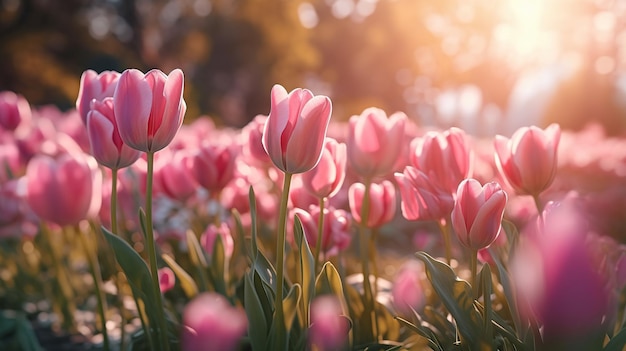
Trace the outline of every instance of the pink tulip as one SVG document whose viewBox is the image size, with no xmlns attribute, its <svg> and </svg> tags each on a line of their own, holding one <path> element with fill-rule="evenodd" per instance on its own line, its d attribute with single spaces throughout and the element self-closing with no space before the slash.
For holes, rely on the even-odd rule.
<svg viewBox="0 0 626 351">
<path fill-rule="evenodd" d="M 231 306 L 229 302 L 222 296 L 216 293 L 203 293 L 195 298 L 185 306 L 183 313 L 181 343 L 181 347 L 183 351 L 233 351 L 239 348 L 240 339 L 245 335 L 248 325 L 246 314 L 243 310 Z"/>
<path fill-rule="evenodd" d="M 367 219 L 366 225 L 371 228 L 380 226 L 392 220 L 396 211 L 396 193 L 395 186 L 389 180 L 385 180 L 380 183 L 372 183 L 370 187 L 370 200 L 369 215 Z M 357 223 L 361 223 L 361 217 L 363 201 L 366 188 L 364 184 L 360 183 L 353 183 L 349 190 L 349 202 L 352 215 L 354 219 Z"/>
<path fill-rule="evenodd" d="M 125 145 L 120 137 L 114 113 L 113 104 L 113 98 L 107 98 L 102 101 L 93 100 L 91 105 L 92 109 L 88 112 L 86 120 L 87 131 L 92 154 L 100 164 L 112 169 L 118 169 L 130 166 L 140 157 L 140 152 Z"/>
<path fill-rule="evenodd" d="M 309 171 L 302 174 L 302 180 L 305 187 L 310 193 L 319 198 L 331 197 L 337 193 L 342 185 L 345 178 L 346 158 L 346 145 L 328 137 L 327 139 L 320 160 L 316 167 Z"/>
<path fill-rule="evenodd" d="M 86 122 L 88 113 L 91 109 L 92 100 L 101 101 L 108 97 L 113 97 L 114 91 L 120 76 L 120 72 L 110 71 L 104 71 L 99 74 L 92 70 L 85 70 L 81 76 L 78 95 L 76 103 L 76 107 L 84 123 Z"/>
<path fill-rule="evenodd" d="M 155 178 L 158 179 L 164 193 L 171 198 L 183 202 L 192 196 L 197 192 L 198 185 L 194 177 L 193 160 L 193 156 L 188 150 L 178 150 L 168 155 L 166 152 L 164 156 L 170 156 L 166 160 L 160 159 L 159 162 L 161 165 L 155 174 Z"/>
<path fill-rule="evenodd" d="M 194 177 L 198 184 L 211 192 L 220 192 L 228 182 L 232 180 L 234 174 L 237 151 L 234 146 L 222 144 L 213 143 L 201 146 L 199 150 L 193 157 L 193 165 Z"/>
<path fill-rule="evenodd" d="M 419 261 L 413 259 L 404 263 L 400 269 L 398 274 L 395 279 L 392 290 L 392 293 L 394 305 L 400 312 L 406 315 L 412 314 L 412 310 L 418 311 L 425 305 L 426 299 L 421 280 L 425 274 L 424 271 L 423 264 Z"/>
<path fill-rule="evenodd" d="M 450 193 L 437 187 L 437 186 L 427 175 L 413 167 L 407 166 L 403 173 L 395 173 L 395 177 L 400 189 L 402 199 L 401 204 L 401 210 L 404 217 L 409 220 L 431 220 L 438 221 L 442 219 L 448 218 L 454 205 L 454 199 Z"/>
<path fill-rule="evenodd" d="M 31 118 L 31 111 L 29 103 L 25 98 L 10 91 L 0 92 L 0 126 L 6 130 L 13 131 L 24 121 L 28 122 Z"/>
<path fill-rule="evenodd" d="M 311 305 L 311 325 L 309 331 L 309 342 L 313 350 L 327 351 L 342 350 L 346 348 L 346 344 L 350 327 L 348 320 L 343 314 L 341 304 L 337 298 L 331 295 L 325 295 L 314 299 Z"/>
<path fill-rule="evenodd" d="M 226 257 L 231 257 L 234 250 L 234 241 L 229 227 L 226 223 L 222 223 L 218 226 L 211 224 L 209 225 L 201 236 L 200 242 L 205 251 L 209 256 L 213 255 L 216 240 L 218 236 L 220 237 L 223 245 Z"/>
<path fill-rule="evenodd" d="M 428 132 L 423 137 L 414 139 L 411 144 L 411 149 L 414 150 L 411 156 L 411 163 L 418 169 L 427 175 L 432 182 L 436 182 L 439 186 L 451 194 L 455 193 L 458 186 L 461 181 L 469 177 L 471 170 L 471 164 L 472 154 L 464 131 L 458 128 L 451 128 L 444 132 Z"/>
<path fill-rule="evenodd" d="M 145 74 L 135 69 L 125 70 L 121 75 L 113 96 L 114 100 L 114 110 L 120 135 L 125 144 L 137 150 L 147 152 L 155 152 L 164 148 L 172 141 L 182 124 L 186 108 L 186 104 L 183 98 L 183 91 L 184 79 L 183 72 L 179 69 L 175 69 L 168 76 L 159 70 L 152 70 Z"/>
<path fill-rule="evenodd" d="M 176 280 L 174 272 L 168 267 L 158 269 L 158 276 L 160 289 L 161 293 L 165 293 L 173 288 L 174 288 Z"/>
<path fill-rule="evenodd" d="M 321 157 L 326 133 L 331 115 L 332 107 L 331 100 L 325 96 L 315 96 L 307 89 L 296 89 L 289 93 L 280 85 L 275 85 L 271 92 L 271 110 L 265 125 L 262 139 L 264 148 L 276 167 L 287 173 L 302 173 L 310 170 L 317 165 Z"/>
<path fill-rule="evenodd" d="M 301 176 L 297 176 L 293 178 L 289 192 L 289 202 L 290 208 L 300 208 L 304 209 L 308 208 L 313 205 L 319 205 L 319 199 L 308 190 L 306 188 L 304 184 L 303 180 Z"/>
<path fill-rule="evenodd" d="M 324 208 L 323 214 L 324 220 L 322 234 L 322 242 L 321 251 L 326 257 L 333 256 L 346 249 L 350 245 L 352 236 L 351 231 L 349 214 L 345 210 L 330 208 Z M 292 222 L 297 214 L 302 224 L 305 237 L 309 245 L 312 249 L 317 247 L 318 225 L 319 215 L 320 210 L 319 206 L 313 205 L 306 210 L 298 208 L 293 209 L 291 217 Z M 293 221 L 290 227 L 293 228 Z"/>
<path fill-rule="evenodd" d="M 262 165 L 271 164 L 271 160 L 265 150 L 263 144 L 263 130 L 268 116 L 263 115 L 257 115 L 254 119 L 247 124 L 242 130 L 242 153 L 246 160 L 253 164 Z"/>
<path fill-rule="evenodd" d="M 21 174 L 24 167 L 20 158 L 20 151 L 17 142 L 11 133 L 4 133 L 0 132 L 0 185 L 19 174 Z"/>
<path fill-rule="evenodd" d="M 477 180 L 471 179 L 466 179 L 459 184 L 456 196 L 456 201 L 453 208 L 451 217 L 452 225 L 460 241 L 464 246 L 477 251 L 490 245 L 497 237 L 500 232 L 501 224 L 507 200 L 507 196 L 498 183 L 492 182 L 488 183 L 483 186 Z"/>
<path fill-rule="evenodd" d="M 12 179 L 5 182 L 0 182 L 0 211 L 0 239 L 5 238 L 11 238 L 20 239 L 25 237 L 32 238 L 38 233 L 38 219 L 26 202 L 25 176 L 20 178 Z"/>
<path fill-rule="evenodd" d="M 495 139 L 495 162 L 501 174 L 518 194 L 537 195 L 549 187 L 555 178 L 557 167 L 557 153 L 561 132 L 558 124 L 552 124 L 544 130 L 535 126 L 519 128 L 510 139 L 498 135 Z"/>
<path fill-rule="evenodd" d="M 55 158 L 42 154 L 35 156 L 28 164 L 26 172 L 27 201 L 32 210 L 42 219 L 55 223 L 61 226 L 77 224 L 81 220 L 95 217 L 100 209 L 102 192 L 102 175 L 94 159 L 84 154 L 79 150 L 78 146 L 74 144 L 71 152 L 62 152 Z M 72 142 L 66 139 L 61 138 L 66 143 Z"/>
<path fill-rule="evenodd" d="M 388 118 L 383 110 L 376 108 L 367 108 L 358 116 L 352 116 L 349 121 L 349 128 L 347 142 L 347 151 L 349 166 L 360 176 L 368 179 L 386 175 L 392 172 L 397 159 L 402 152 L 405 128 L 407 118 L 405 114 L 400 112 L 395 113 Z"/>
</svg>

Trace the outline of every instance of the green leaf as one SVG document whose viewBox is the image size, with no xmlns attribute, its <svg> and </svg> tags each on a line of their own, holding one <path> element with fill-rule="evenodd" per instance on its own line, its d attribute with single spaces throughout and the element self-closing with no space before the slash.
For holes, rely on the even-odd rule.
<svg viewBox="0 0 626 351">
<path fill-rule="evenodd" d="M 437 351 L 444 351 L 444 350 L 439 343 L 436 336 L 434 332 L 428 328 L 420 325 L 417 325 L 401 317 L 397 316 L 394 318 L 402 325 L 413 331 L 427 340 L 429 346 L 432 350 Z"/>
<path fill-rule="evenodd" d="M 190 299 L 194 297 L 198 294 L 198 288 L 191 276 L 170 256 L 164 253 L 161 258 L 165 261 L 175 274 L 186 296 Z"/>
<path fill-rule="evenodd" d="M 16 334 L 21 350 L 26 351 L 39 351 L 43 350 L 33 330 L 31 325 L 26 318 L 21 312 L 17 317 L 16 322 Z"/>
<path fill-rule="evenodd" d="M 488 264 L 485 264 L 482 268 L 479 274 L 479 278 L 481 282 L 481 287 L 484 300 L 484 304 L 483 325 L 485 331 L 486 339 L 489 340 L 493 340 L 493 329 L 492 325 L 493 317 L 493 310 L 491 302 L 492 286 L 492 277 L 490 268 Z"/>
<path fill-rule="evenodd" d="M 603 350 L 606 351 L 622 351 L 626 345 L 626 328 L 623 328 L 612 338 L 610 340 Z"/>
<path fill-rule="evenodd" d="M 148 318 L 148 327 L 158 328 L 157 299 L 153 289 L 150 271 L 146 263 L 141 257 L 128 243 L 109 231 L 105 227 L 101 227 L 104 235 L 114 251 L 116 258 L 126 277 L 131 287 L 133 294 L 137 300 L 144 304 L 146 313 Z M 150 333 L 146 331 L 152 338 L 156 338 L 156 333 Z M 155 346 L 160 343 L 153 339 Z"/>
<path fill-rule="evenodd" d="M 294 235 L 296 243 L 299 249 L 300 257 L 299 264 L 300 272 L 302 279 L 302 297 L 301 310 L 305 323 L 308 327 L 309 321 L 309 307 L 313 296 L 315 285 L 315 260 L 311 252 L 303 231 L 302 224 L 299 217 L 296 214 L 294 224 Z"/>
<path fill-rule="evenodd" d="M 302 295 L 302 290 L 301 285 L 297 283 L 292 285 L 290 290 L 287 296 L 282 300 L 284 315 L 285 329 L 288 334 L 291 330 L 293 322 L 297 314 L 299 302 Z"/>
<path fill-rule="evenodd" d="M 501 261 L 495 254 L 490 247 L 489 252 L 495 263 L 498 271 L 498 275 L 500 283 L 502 286 L 504 294 L 505 295 L 508 309 L 516 329 L 518 332 L 518 336 L 522 335 L 524 330 L 522 326 L 521 318 L 518 311 L 517 301 L 514 292 L 510 277 L 508 272 Z"/>
<path fill-rule="evenodd" d="M 144 240 L 148 239 L 146 234 L 147 232 L 146 225 L 147 221 L 145 212 L 143 208 L 139 208 L 139 216 L 140 224 Z"/>
<path fill-rule="evenodd" d="M 190 260 L 193 265 L 195 269 L 195 274 L 200 284 L 199 291 L 208 291 L 209 285 L 210 285 L 206 270 L 208 268 L 208 264 L 203 250 L 194 232 L 190 230 L 186 230 L 186 240 L 188 247 Z"/>
<path fill-rule="evenodd" d="M 235 226 L 237 234 L 238 240 L 241 244 L 240 246 L 241 250 L 240 254 L 246 253 L 249 258 L 249 261 L 252 262 L 254 261 L 254 257 L 251 249 L 249 245 L 246 245 L 246 241 L 245 232 L 241 220 L 241 216 L 239 212 L 234 208 L 231 212 L 235 222 Z"/>
<path fill-rule="evenodd" d="M 334 266 L 329 260 L 323 266 L 315 282 L 315 292 L 316 296 L 327 294 L 335 295 L 339 300 L 344 314 L 349 316 L 349 311 L 344 294 L 344 290 L 341 278 L 338 272 Z"/>
<path fill-rule="evenodd" d="M 254 278 L 256 271 L 250 271 L 245 274 L 244 283 L 244 305 L 249 324 L 248 329 L 248 334 L 252 345 L 259 347 L 266 345 L 268 341 L 268 336 L 269 324 L 265 313 L 263 304 L 255 287 Z"/>
<path fill-rule="evenodd" d="M 464 343 L 472 349 L 480 349 L 485 345 L 484 334 L 484 330 L 481 317 L 474 307 L 474 300 L 471 287 L 466 281 L 459 279 L 451 268 L 442 262 L 436 260 L 426 253 L 422 252 L 417 252 L 416 257 L 424 262 L 428 278 L 437 294 L 445 306 L 455 319 L 460 334 Z"/>
<path fill-rule="evenodd" d="M 249 192 L 249 201 L 251 221 L 251 234 L 252 240 L 251 244 L 252 256 L 253 254 L 252 260 L 256 262 L 256 256 L 259 251 L 257 240 L 257 221 L 256 214 L 257 216 L 256 203 L 256 199 L 253 187 L 250 185 Z"/>
<path fill-rule="evenodd" d="M 226 258 L 223 242 L 221 235 L 217 235 L 214 242 L 213 251 L 211 258 L 211 267 L 212 275 L 214 279 L 215 291 L 225 296 L 228 296 L 227 291 L 227 286 L 224 273 L 225 272 Z"/>
</svg>

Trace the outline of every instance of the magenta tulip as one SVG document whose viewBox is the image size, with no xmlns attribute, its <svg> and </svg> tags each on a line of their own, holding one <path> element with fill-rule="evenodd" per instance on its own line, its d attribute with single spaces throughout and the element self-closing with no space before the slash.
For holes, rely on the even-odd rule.
<svg viewBox="0 0 626 351">
<path fill-rule="evenodd" d="M 397 156 L 402 154 L 405 128 L 407 118 L 405 114 L 401 112 L 395 113 L 388 118 L 384 111 L 377 108 L 367 108 L 358 116 L 352 116 L 349 121 L 349 128 L 347 142 L 347 152 L 349 165 L 359 176 L 369 179 L 391 173 L 397 161 Z"/>
<path fill-rule="evenodd" d="M 113 96 L 120 74 L 119 72 L 111 71 L 104 71 L 99 74 L 92 70 L 85 70 L 81 76 L 78 95 L 76 103 L 76 107 L 84 124 L 86 122 L 88 113 L 91 109 L 92 100 L 101 101 L 108 97 L 113 97 Z"/>
<path fill-rule="evenodd" d="M 471 179 L 466 179 L 459 184 L 456 196 L 456 201 L 453 208 L 451 217 L 452 225 L 461 243 L 465 246 L 476 251 L 489 246 L 497 237 L 500 232 L 501 224 L 507 200 L 507 196 L 498 183 L 492 182 L 488 183 L 483 186 L 477 180 Z"/>
<path fill-rule="evenodd" d="M 451 194 L 455 193 L 458 186 L 461 181 L 469 177 L 471 170 L 471 164 L 472 154 L 464 131 L 458 128 L 452 128 L 444 132 L 428 132 L 423 137 L 419 137 L 413 140 L 410 148 L 414 151 L 411 155 L 411 163 L 418 169 L 427 175 L 431 182 L 437 183 L 439 187 L 445 190 Z"/>
<path fill-rule="evenodd" d="M 337 143 L 337 141 L 331 138 L 327 138 L 320 160 L 316 167 L 309 171 L 302 174 L 302 180 L 305 187 L 310 193 L 319 198 L 331 197 L 337 193 L 342 185 L 345 178 L 346 158 L 346 145 L 342 143 Z"/>
<path fill-rule="evenodd" d="M 496 164 L 501 174 L 518 194 L 536 196 L 550 186 L 555 178 L 557 167 L 557 154 L 561 131 L 559 125 L 552 124 L 544 130 L 535 126 L 519 128 L 510 139 L 498 135 L 495 139 L 495 158 Z"/>
<path fill-rule="evenodd" d="M 302 173 L 310 170 L 317 165 L 321 157 L 326 133 L 331 116 L 332 106 L 331 100 L 325 96 L 314 96 L 308 89 L 296 89 L 288 93 L 281 85 L 275 85 L 271 92 L 271 110 L 265 125 L 262 139 L 264 148 L 276 167 L 287 173 Z"/>
<path fill-rule="evenodd" d="M 183 91 L 184 79 L 183 72 L 179 69 L 173 70 L 168 76 L 159 70 L 152 70 L 145 74 L 135 69 L 130 69 L 123 72 L 119 80 L 113 96 L 114 100 L 114 110 L 121 139 L 130 147 L 143 152 L 155 152 L 164 148 L 172 141 L 182 124 L 186 108 L 186 104 L 183 98 Z"/>
<path fill-rule="evenodd" d="M 0 127 L 6 130 L 13 131 L 24 121 L 27 122 L 31 120 L 32 112 L 29 103 L 25 98 L 10 91 L 0 92 Z"/>
<path fill-rule="evenodd" d="M 118 169 L 130 166 L 141 156 L 140 152 L 125 145 L 120 136 L 114 113 L 113 104 L 113 98 L 107 98 L 102 101 L 92 100 L 91 109 L 87 114 L 86 123 L 88 136 L 92 154 L 99 163 L 111 169 Z"/>
<path fill-rule="evenodd" d="M 165 293 L 173 288 L 174 288 L 176 280 L 174 272 L 169 268 L 168 267 L 164 267 L 159 269 L 158 272 L 159 284 L 161 293 Z"/>
<path fill-rule="evenodd" d="M 401 210 L 404 217 L 409 220 L 433 220 L 438 221 L 442 219 L 448 218 L 454 205 L 454 200 L 451 193 L 437 187 L 437 184 L 421 171 L 411 166 L 407 166 L 403 173 L 395 173 L 395 178 L 399 187 L 402 200 L 401 203 Z"/>
<path fill-rule="evenodd" d="M 98 168 L 95 160 L 79 151 L 79 147 L 74 145 L 76 151 L 60 153 L 56 158 L 42 154 L 36 156 L 28 163 L 26 174 L 27 202 L 31 208 L 40 218 L 57 224 L 61 226 L 78 224 L 82 219 L 94 218 L 98 213 L 101 205 L 102 189 L 102 175 Z"/>
<path fill-rule="evenodd" d="M 389 180 L 385 180 L 380 183 L 372 183 L 370 187 L 370 202 L 369 215 L 367 219 L 366 225 L 371 228 L 378 227 L 392 220 L 396 211 L 396 193 L 395 186 Z M 361 223 L 361 217 L 364 194 L 366 189 L 364 184 L 360 183 L 354 183 L 349 189 L 349 203 L 352 216 L 356 222 Z"/>
<path fill-rule="evenodd" d="M 248 323 L 246 315 L 244 311 L 238 308 L 232 307 L 226 298 L 216 293 L 203 293 L 195 298 L 185 306 L 183 313 L 181 344 L 182 351 L 233 351 L 239 348 L 240 339 L 245 335 Z"/>
</svg>

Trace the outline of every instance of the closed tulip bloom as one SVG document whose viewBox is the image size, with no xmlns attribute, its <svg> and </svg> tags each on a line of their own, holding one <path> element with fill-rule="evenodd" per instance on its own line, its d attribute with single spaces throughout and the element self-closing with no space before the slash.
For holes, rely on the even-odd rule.
<svg viewBox="0 0 626 351">
<path fill-rule="evenodd" d="M 262 115 L 257 115 L 254 119 L 247 124 L 242 130 L 242 153 L 248 162 L 259 165 L 264 165 L 271 164 L 271 161 L 264 148 L 262 140 L 264 127 L 268 116 Z"/>
<path fill-rule="evenodd" d="M 141 156 L 140 152 L 125 145 L 120 136 L 114 113 L 113 104 L 113 98 L 107 98 L 102 101 L 92 100 L 92 108 L 87 115 L 86 123 L 89 142 L 92 154 L 99 163 L 111 169 L 119 169 L 130 166 Z"/>
<path fill-rule="evenodd" d="M 324 218 L 322 234 L 322 242 L 321 251 L 326 257 L 333 256 L 346 249 L 350 245 L 352 236 L 351 233 L 349 214 L 344 210 L 332 208 L 324 208 L 323 214 Z M 312 205 L 306 210 L 299 208 L 292 209 L 292 219 L 297 215 L 302 224 L 305 237 L 310 247 L 313 248 L 317 247 L 318 223 L 320 208 L 316 205 Z M 294 228 L 292 223 L 291 228 Z"/>
<path fill-rule="evenodd" d="M 81 220 L 95 217 L 100 209 L 102 193 L 102 174 L 98 169 L 96 161 L 92 158 L 84 154 L 75 152 L 71 153 L 67 152 L 59 155 L 55 158 L 42 154 L 36 156 L 30 160 L 27 167 L 26 174 L 27 202 L 31 208 L 40 218 L 57 224 L 61 226 L 78 224 Z"/>
<path fill-rule="evenodd" d="M 108 97 L 113 97 L 113 96 L 120 74 L 119 72 L 111 71 L 104 71 L 99 74 L 92 70 L 85 70 L 81 76 L 79 90 L 76 103 L 76 107 L 82 119 L 83 123 L 85 123 L 89 112 L 91 109 L 92 100 L 101 101 Z"/>
<path fill-rule="evenodd" d="M 29 103 L 25 98 L 10 91 L 0 92 L 0 127 L 6 130 L 13 131 L 24 121 L 31 121 L 32 114 Z"/>
<path fill-rule="evenodd" d="M 168 267 L 158 269 L 158 276 L 160 289 L 161 293 L 165 293 L 173 288 L 174 288 L 176 280 L 174 272 Z"/>
<path fill-rule="evenodd" d="M 203 293 L 195 298 L 185 306 L 183 313 L 182 324 L 181 349 L 184 351 L 233 351 L 239 349 L 239 344 L 242 337 L 246 334 L 248 323 L 246 315 L 244 311 L 236 307 L 232 307 L 226 298 L 216 293 Z"/>
<path fill-rule="evenodd" d="M 451 216 L 452 226 L 456 233 L 460 241 L 464 246 L 477 251 L 490 245 L 497 237 L 500 231 L 501 224 L 507 199 L 507 195 L 496 182 L 492 182 L 488 183 L 483 186 L 475 179 L 466 179 L 459 184 L 456 196 L 456 200 Z"/>
<path fill-rule="evenodd" d="M 215 224 L 210 224 L 201 236 L 200 242 L 206 253 L 210 256 L 212 256 L 214 251 L 216 241 L 218 236 L 220 237 L 223 245 L 226 257 L 231 257 L 234 250 L 234 242 L 233 237 L 231 231 L 229 227 L 226 223 L 222 222 L 219 226 L 213 225 Z"/>
<path fill-rule="evenodd" d="M 399 187 L 402 200 L 401 203 L 401 210 L 404 217 L 409 220 L 433 220 L 437 221 L 449 216 L 454 205 L 454 200 L 452 194 L 438 187 L 427 175 L 413 167 L 407 166 L 403 173 L 395 173 L 395 178 Z"/>
<path fill-rule="evenodd" d="M 179 150 L 172 153 L 168 159 L 158 162 L 163 164 L 158 170 L 155 178 L 160 180 L 160 184 L 163 191 L 168 197 L 184 202 L 197 192 L 198 186 L 195 180 L 193 172 L 193 156 L 188 150 Z"/>
<path fill-rule="evenodd" d="M 419 311 L 425 304 L 426 299 L 423 287 L 421 281 L 424 275 L 424 271 L 423 264 L 419 261 L 413 259 L 404 263 L 394 281 L 392 291 L 393 301 L 396 308 L 403 314 L 411 314 L 413 310 Z"/>
<path fill-rule="evenodd" d="M 235 163 L 237 156 L 237 151 L 232 145 L 216 144 L 204 144 L 193 157 L 193 165 L 194 177 L 198 184 L 212 192 L 217 192 L 224 188 L 228 182 L 233 179 L 235 167 Z"/>
<path fill-rule="evenodd" d="M 431 181 L 435 182 L 443 189 L 447 191 L 451 194 L 455 193 L 458 186 L 461 181 L 469 177 L 471 170 L 471 162 L 472 154 L 464 131 L 458 128 L 452 128 L 443 132 L 428 132 L 423 137 L 419 137 L 413 140 L 411 144 L 412 153 L 410 158 L 413 165 L 428 176 Z"/>
<path fill-rule="evenodd" d="M 359 176 L 370 179 L 391 173 L 395 164 L 403 149 L 405 126 L 407 118 L 405 114 L 399 111 L 388 117 L 383 110 L 376 108 L 367 108 L 358 116 L 352 116 L 349 121 L 349 128 L 347 142 L 347 152 L 349 165 Z"/>
<path fill-rule="evenodd" d="M 560 139 L 560 128 L 558 124 L 552 124 L 543 130 L 535 126 L 519 128 L 510 139 L 499 135 L 495 137 L 495 161 L 499 171 L 518 194 L 536 196 L 550 186 L 555 178 L 557 167 L 557 152 Z"/>
<path fill-rule="evenodd" d="M 114 110 L 120 135 L 125 144 L 134 149 L 145 152 L 155 152 L 164 148 L 172 141 L 182 124 L 186 107 L 183 95 L 184 76 L 180 69 L 173 70 L 168 76 L 159 70 L 152 70 L 145 74 L 135 69 L 130 69 L 123 72 L 119 80 L 113 96 L 114 100 Z"/>
<path fill-rule="evenodd" d="M 330 98 L 321 95 L 315 96 L 307 89 L 296 89 L 288 93 L 281 85 L 274 85 L 271 92 L 271 109 L 265 125 L 262 140 L 264 148 L 276 167 L 286 173 L 302 173 L 310 170 L 317 165 L 322 154 L 325 138 L 331 115 L 332 105 Z"/>
<path fill-rule="evenodd" d="M 336 296 L 330 295 L 316 297 L 311 304 L 311 325 L 309 331 L 309 343 L 314 346 L 314 350 L 325 351 L 345 350 L 348 338 L 348 334 L 350 327 L 349 320 L 343 314 L 341 304 Z"/>
<path fill-rule="evenodd" d="M 327 138 L 320 160 L 316 167 L 309 171 L 302 174 L 302 180 L 305 187 L 310 193 L 319 198 L 331 197 L 338 192 L 345 178 L 346 158 L 346 145 L 331 138 Z"/>
<path fill-rule="evenodd" d="M 385 180 L 380 183 L 372 183 L 370 187 L 370 204 L 369 213 L 366 224 L 370 228 L 378 227 L 392 220 L 396 211 L 396 193 L 395 186 L 389 180 Z M 349 189 L 349 203 L 352 216 L 357 223 L 361 223 L 361 217 L 364 194 L 366 189 L 364 184 L 360 183 L 354 183 Z"/>
</svg>

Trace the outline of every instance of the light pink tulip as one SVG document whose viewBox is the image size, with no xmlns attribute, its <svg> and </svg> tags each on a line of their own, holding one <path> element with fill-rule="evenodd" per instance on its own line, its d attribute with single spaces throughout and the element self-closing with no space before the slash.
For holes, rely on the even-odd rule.
<svg viewBox="0 0 626 351">
<path fill-rule="evenodd" d="M 402 154 L 405 128 L 407 117 L 404 113 L 400 112 L 395 113 L 388 118 L 383 110 L 376 108 L 367 108 L 358 116 L 352 116 L 349 121 L 349 128 L 347 142 L 347 149 L 348 163 L 355 173 L 364 178 L 371 179 L 375 177 L 383 176 L 392 173 L 398 157 Z"/>
<path fill-rule="evenodd" d="M 404 263 L 400 269 L 395 279 L 392 290 L 393 302 L 397 310 L 406 315 L 411 315 L 413 310 L 418 311 L 424 306 L 426 299 L 421 280 L 425 274 L 423 264 L 419 261 L 413 259 Z"/>
<path fill-rule="evenodd" d="M 237 156 L 237 151 L 233 145 L 229 145 L 216 143 L 208 143 L 201 146 L 199 150 L 193 157 L 193 165 L 194 177 L 198 184 L 211 192 L 218 192 L 222 190 L 227 183 L 233 179 L 235 167 L 235 163 Z"/>
<path fill-rule="evenodd" d="M 164 193 L 171 198 L 183 202 L 192 196 L 197 192 L 198 186 L 193 173 L 193 155 L 188 150 L 179 150 L 171 153 L 167 159 L 160 159 L 159 162 L 161 164 L 159 168 L 155 173 L 155 178 L 158 179 Z M 164 156 L 167 156 L 167 151 Z"/>
<path fill-rule="evenodd" d="M 304 209 L 308 208 L 313 205 L 319 205 L 319 199 L 308 190 L 306 188 L 303 181 L 302 176 L 293 177 L 289 193 L 289 204 L 291 208 L 300 208 Z"/>
<path fill-rule="evenodd" d="M 327 138 L 320 160 L 316 167 L 309 171 L 302 174 L 302 180 L 305 187 L 310 193 L 319 198 L 331 197 L 337 193 L 342 185 L 345 178 L 346 160 L 346 145 L 331 138 Z"/>
<path fill-rule="evenodd" d="M 75 144 L 76 151 L 68 152 L 62 152 L 55 158 L 42 154 L 36 156 L 28 163 L 26 174 L 27 202 L 31 208 L 40 218 L 57 224 L 61 226 L 77 224 L 81 220 L 95 217 L 100 209 L 102 193 L 102 175 L 98 168 L 95 159 L 82 153 Z"/>
<path fill-rule="evenodd" d="M 79 90 L 76 102 L 76 108 L 80 115 L 83 122 L 85 123 L 89 112 L 91 109 L 92 100 L 101 101 L 108 97 L 113 97 L 114 91 L 121 73 L 113 71 L 104 71 L 99 74 L 92 70 L 85 70 L 81 76 Z"/>
<path fill-rule="evenodd" d="M 322 234 L 322 242 L 321 251 L 325 257 L 333 256 L 346 249 L 350 245 L 352 236 L 351 231 L 349 214 L 344 210 L 332 208 L 324 208 L 323 214 L 324 220 Z M 305 237 L 312 250 L 317 246 L 319 212 L 320 212 L 319 206 L 313 205 L 306 210 L 298 208 L 292 209 L 290 219 L 291 219 L 290 228 L 293 228 L 293 222 L 296 215 L 297 215 L 302 224 Z M 293 241 L 293 236 L 291 236 L 289 241 Z"/>
<path fill-rule="evenodd" d="M 392 220 L 396 211 L 396 193 L 395 186 L 389 180 L 385 180 L 380 183 L 372 183 L 370 187 L 370 200 L 369 215 L 367 219 L 366 225 L 371 228 L 378 227 Z M 362 208 L 365 191 L 365 185 L 361 183 L 353 183 L 349 189 L 349 203 L 352 216 L 357 223 L 361 223 L 361 218 Z"/>
<path fill-rule="evenodd" d="M 0 126 L 6 130 L 13 131 L 24 121 L 27 123 L 31 120 L 31 111 L 29 103 L 25 98 L 10 91 L 0 92 Z"/>
<path fill-rule="evenodd" d="M 186 104 L 183 98 L 183 91 L 184 79 L 183 72 L 179 69 L 173 70 L 168 76 L 159 70 L 152 70 L 145 74 L 135 69 L 130 69 L 123 72 L 119 80 L 113 96 L 115 115 L 121 138 L 130 147 L 140 151 L 149 152 L 155 152 L 164 148 L 172 141 L 182 124 L 186 108 Z"/>
<path fill-rule="evenodd" d="M 244 311 L 238 308 L 232 307 L 228 301 L 222 296 L 216 293 L 203 293 L 195 298 L 185 306 L 183 313 L 181 343 L 181 347 L 183 351 L 236 351 L 239 347 L 240 339 L 245 335 L 248 325 L 247 317 Z"/>
<path fill-rule="evenodd" d="M 232 234 L 228 224 L 223 222 L 218 226 L 211 224 L 207 227 L 203 234 L 201 235 L 200 242 L 205 251 L 209 256 L 213 255 L 215 243 L 219 235 L 221 239 L 226 257 L 231 257 L 234 250 L 234 242 Z"/>
<path fill-rule="evenodd" d="M 425 174 L 419 170 L 411 166 L 407 166 L 403 173 L 395 173 L 395 178 L 398 184 L 402 198 L 401 205 L 401 210 L 404 217 L 409 220 L 431 220 L 438 221 L 442 219 L 448 218 L 454 205 L 454 201 L 452 194 L 440 188 Z"/>
<path fill-rule="evenodd" d="M 168 267 L 164 267 L 159 269 L 158 270 L 158 276 L 160 289 L 161 293 L 165 293 L 173 288 L 174 288 L 176 280 L 174 272 Z"/>
<path fill-rule="evenodd" d="M 495 139 L 495 161 L 499 171 L 518 194 L 537 195 L 549 187 L 555 178 L 557 167 L 557 154 L 561 131 L 558 124 L 552 124 L 544 130 L 535 126 L 519 128 L 510 139 L 497 135 Z"/>
<path fill-rule="evenodd" d="M 262 115 L 257 115 L 254 119 L 247 124 L 242 130 L 242 153 L 246 160 L 252 164 L 263 165 L 271 164 L 271 160 L 263 147 L 263 130 L 268 116 Z"/>
<path fill-rule="evenodd" d="M 275 85 L 271 92 L 271 110 L 265 125 L 262 139 L 264 148 L 276 167 L 287 173 L 302 173 L 310 170 L 317 165 L 321 157 L 326 133 L 331 116 L 332 104 L 329 98 L 321 95 L 315 96 L 309 90 L 297 88 L 289 93 L 280 85 Z"/>
<path fill-rule="evenodd" d="M 415 138 L 411 143 L 411 163 L 418 169 L 427 175 L 430 180 L 437 183 L 441 188 L 454 195 L 460 182 L 464 179 L 468 178 L 471 172 L 471 167 L 472 153 L 470 148 L 464 131 L 458 128 L 451 128 L 444 132 L 428 132 L 422 137 Z"/>
<path fill-rule="evenodd" d="M 471 179 L 466 179 L 459 184 L 456 196 L 456 201 L 453 208 L 451 217 L 452 225 L 460 241 L 465 246 L 476 251 L 488 246 L 496 239 L 500 232 L 501 224 L 507 200 L 507 196 L 498 183 L 492 182 L 488 183 L 483 186 L 477 180 Z"/>
<path fill-rule="evenodd" d="M 326 295 L 315 298 L 311 305 L 311 325 L 309 331 L 309 340 L 310 346 L 319 351 L 332 351 L 345 349 L 348 337 L 350 326 L 347 318 L 343 314 L 342 308 L 340 302 L 335 296 L 330 295 Z"/>
<path fill-rule="evenodd" d="M 88 136 L 92 154 L 99 163 L 111 169 L 118 169 L 130 166 L 140 157 L 140 152 L 125 145 L 120 136 L 114 113 L 113 104 L 113 98 L 107 98 L 102 101 L 92 100 L 91 109 L 87 114 L 86 123 Z"/>
</svg>

